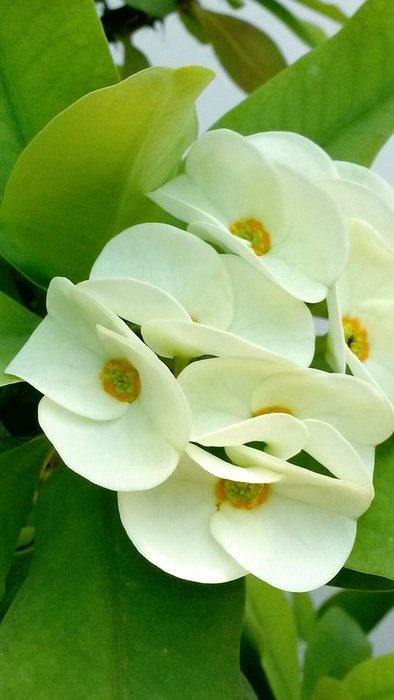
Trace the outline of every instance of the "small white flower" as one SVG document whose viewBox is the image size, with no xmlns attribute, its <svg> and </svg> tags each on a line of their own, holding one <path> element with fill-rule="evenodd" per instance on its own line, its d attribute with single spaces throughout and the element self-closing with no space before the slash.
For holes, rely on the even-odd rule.
<svg viewBox="0 0 394 700">
<path fill-rule="evenodd" d="M 190 411 L 181 389 L 167 368 L 121 320 L 83 291 L 64 278 L 55 278 L 48 289 L 47 304 L 48 314 L 6 370 L 27 381 L 44 394 L 39 406 L 39 423 L 65 463 L 73 470 L 97 484 L 116 490 L 127 490 L 151 488 L 165 480 L 175 468 L 190 436 Z"/>
<path fill-rule="evenodd" d="M 305 304 L 292 296 L 252 268 L 245 261 L 234 255 L 220 255 L 207 243 L 186 232 L 164 224 L 142 224 L 128 229 L 109 241 L 93 267 L 90 280 L 80 285 L 86 290 L 123 318 L 139 325 L 145 342 L 160 356 L 189 358 L 204 355 L 250 356 L 261 357 L 271 353 L 280 354 L 293 361 L 306 365 L 311 362 L 314 350 L 314 329 L 311 315 Z"/>
<path fill-rule="evenodd" d="M 207 133 L 192 148 L 185 162 L 185 173 L 168 182 L 150 195 L 152 199 L 174 215 L 190 224 L 189 230 L 200 237 L 242 257 L 293 295 L 306 301 L 315 302 L 322 300 L 338 276 L 345 263 L 347 248 L 345 223 L 336 206 L 327 194 L 303 175 L 302 164 L 294 162 L 295 168 L 272 162 L 248 139 L 228 130 L 218 130 Z"/>
</svg>

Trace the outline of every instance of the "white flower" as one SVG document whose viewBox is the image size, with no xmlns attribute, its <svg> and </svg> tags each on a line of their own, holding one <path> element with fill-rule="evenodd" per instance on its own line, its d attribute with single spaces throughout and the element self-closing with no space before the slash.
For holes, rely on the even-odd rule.
<svg viewBox="0 0 394 700">
<path fill-rule="evenodd" d="M 327 299 L 329 313 L 328 360 L 334 370 L 343 372 L 347 363 L 353 374 L 369 381 L 375 382 L 394 405 L 394 251 L 387 247 L 374 229 L 367 224 L 357 220 L 351 220 L 349 224 L 350 242 L 350 254 L 346 267 L 334 289 L 330 292 Z"/>
<path fill-rule="evenodd" d="M 121 320 L 83 291 L 64 278 L 55 278 L 50 284 L 47 301 L 48 314 L 6 370 L 29 382 L 45 395 L 39 404 L 39 423 L 69 468 L 98 484 L 117 491 L 150 488 L 162 482 L 173 472 L 188 441 L 190 430 L 190 411 L 181 389 L 167 368 Z"/>
<path fill-rule="evenodd" d="M 90 280 L 80 285 L 124 319 L 140 325 L 143 338 L 155 352 L 164 357 L 196 357 L 202 355 L 252 356 L 259 357 L 272 353 L 278 353 L 296 362 L 307 365 L 311 362 L 314 350 L 314 329 L 311 315 L 304 303 L 296 299 L 234 255 L 220 255 L 207 243 L 186 232 L 164 224 L 141 224 L 128 229 L 109 241 L 93 266 Z"/>
<path fill-rule="evenodd" d="M 369 458 L 374 444 L 388 437 L 393 428 L 393 413 L 381 393 L 362 381 L 345 375 L 331 375 L 308 369 L 288 369 L 285 364 L 243 359 L 217 358 L 193 363 L 180 374 L 179 381 L 190 403 L 193 423 L 192 441 L 174 473 L 160 487 L 141 493 L 119 493 L 119 510 L 126 532 L 142 554 L 165 571 L 186 579 L 213 583 L 231 580 L 249 572 L 277 587 L 292 591 L 311 590 L 329 581 L 346 562 L 355 540 L 357 519 L 368 507 L 373 497 L 371 468 L 359 455 Z M 321 474 L 297 465 L 297 455 L 301 450 L 308 454 L 312 466 L 319 461 Z M 257 442 L 259 449 L 246 443 Z"/>
<path fill-rule="evenodd" d="M 150 195 L 152 199 L 174 215 L 190 224 L 190 231 L 230 252 L 238 254 L 293 295 L 309 302 L 316 302 L 325 298 L 328 289 L 334 283 L 345 263 L 347 248 L 345 223 L 336 206 L 327 194 L 303 175 L 302 165 L 295 161 L 292 168 L 269 160 L 249 139 L 227 130 L 218 130 L 207 133 L 192 148 L 185 162 L 185 173 L 170 181 Z"/>
</svg>

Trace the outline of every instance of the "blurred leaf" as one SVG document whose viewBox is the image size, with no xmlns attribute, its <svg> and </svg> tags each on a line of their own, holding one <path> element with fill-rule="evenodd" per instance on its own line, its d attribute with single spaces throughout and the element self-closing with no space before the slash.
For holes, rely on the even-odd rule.
<svg viewBox="0 0 394 700">
<path fill-rule="evenodd" d="M 20 531 L 33 504 L 33 497 L 36 490 L 39 475 L 52 448 L 43 435 L 29 442 L 9 450 L 0 453 L 0 530 L 1 534 L 0 545 L 0 601 L 4 593 L 6 577 L 11 563 Z"/>
<path fill-rule="evenodd" d="M 394 591 L 382 592 L 348 591 L 341 591 L 327 600 L 318 610 L 319 617 L 325 614 L 331 607 L 339 607 L 344 610 L 352 617 L 356 620 L 365 633 L 369 633 L 383 618 L 391 609 L 394 605 Z"/>
<path fill-rule="evenodd" d="M 247 92 L 251 92 L 285 67 L 286 63 L 279 49 L 269 36 L 256 27 L 235 17 L 211 12 L 195 5 L 195 12 L 220 61 L 232 79 L 243 89 Z"/>
<path fill-rule="evenodd" d="M 284 593 L 254 577 L 249 575 L 247 579 L 246 619 L 251 631 L 254 635 L 260 652 L 261 662 L 270 685 L 277 700 L 299 700 L 300 694 L 300 678 L 298 665 L 296 624 L 291 607 Z"/>
<path fill-rule="evenodd" d="M 175 11 L 176 0 L 125 0 L 125 4 L 129 6 L 142 11 L 151 16 L 156 17 L 163 17 L 171 12 Z"/>
<path fill-rule="evenodd" d="M 124 49 L 124 63 L 122 69 L 122 77 L 125 78 L 149 67 L 149 62 L 145 55 L 136 47 L 131 42 L 130 37 L 126 36 L 122 42 Z"/>
<path fill-rule="evenodd" d="M 336 587 L 341 587 L 346 589 L 366 591 L 394 591 L 394 580 L 382 577 L 362 573 L 345 568 L 344 568 L 327 584 Z"/>
<path fill-rule="evenodd" d="M 54 275 L 64 275 L 76 281 L 86 278 L 93 262 L 105 243 L 114 235 L 131 225 L 146 220 L 160 208 L 151 206 L 144 193 L 159 187 L 173 172 L 184 151 L 195 137 L 197 129 L 194 101 L 203 88 L 212 78 L 211 70 L 199 67 L 174 69 L 151 68 L 136 74 L 119 84 L 87 95 L 56 117 L 29 145 L 18 160 L 8 184 L 3 203 L 1 241 L 4 256 L 28 277 L 45 286 Z"/>
<path fill-rule="evenodd" d="M 319 27 L 311 23 L 300 19 L 295 15 L 286 7 L 276 0 L 256 0 L 259 4 L 263 6 L 280 20 L 299 38 L 310 47 L 315 47 L 327 38 L 325 32 Z"/>
<path fill-rule="evenodd" d="M 328 677 L 321 677 L 317 684 L 312 700 L 356 700 L 352 694 L 348 691 L 342 681 Z"/>
<path fill-rule="evenodd" d="M 303 592 L 299 593 L 292 593 L 291 598 L 299 637 L 304 641 L 308 641 L 315 627 L 316 621 L 316 613 L 313 604 L 311 595 L 308 593 Z"/>
<path fill-rule="evenodd" d="M 344 680 L 345 686 L 353 695 L 356 700 L 393 700 L 394 694 L 394 654 L 376 658 L 370 659 L 361 663 L 351 670 Z"/>
<path fill-rule="evenodd" d="M 394 580 L 394 482 L 393 475 L 394 453 L 394 435 L 389 440 L 377 447 L 376 453 L 374 477 L 375 497 L 370 508 L 359 520 L 356 542 L 354 548 L 346 566 L 355 570 L 388 578 Z"/>
<path fill-rule="evenodd" d="M 0 601 L 0 621 L 2 620 L 20 588 L 26 579 L 29 572 L 33 557 L 33 547 L 21 552 L 16 552 L 9 570 L 6 582 L 5 590 L 3 598 Z"/>
<path fill-rule="evenodd" d="M 341 680 L 351 668 L 361 661 L 369 657 L 371 653 L 371 646 L 360 626 L 345 612 L 339 608 L 331 608 L 318 622 L 306 650 L 304 670 L 303 700 L 309 700 L 312 696 L 318 680 L 321 676 L 330 676 Z"/>
<path fill-rule="evenodd" d="M 177 8 L 179 18 L 186 29 L 196 40 L 203 44 L 207 44 L 208 40 L 204 31 L 192 7 L 187 7 L 184 9 L 180 4 Z"/>
<path fill-rule="evenodd" d="M 305 56 L 260 88 L 216 123 L 215 127 L 225 127 L 247 134 L 269 130 L 288 130 L 297 132 L 306 136 L 323 146 L 333 157 L 369 165 L 394 129 L 394 5 L 391 0 L 367 0 L 360 9 L 339 33 Z M 366 52 L 366 40 L 368 36 L 368 48 Z"/>
<path fill-rule="evenodd" d="M 243 580 L 221 585 L 202 585 L 183 581 L 165 574 L 142 558 L 134 549 L 120 525 L 115 494 L 95 486 L 61 467 L 45 485 L 38 506 L 36 525 L 36 552 L 29 575 L 0 627 L 0 696 L 9 700 L 47 700 L 52 697 L 76 700 L 174 700 L 180 698 L 195 700 L 240 700 L 242 696 L 239 666 L 239 640 L 243 608 Z"/>
<path fill-rule="evenodd" d="M 311 9 L 336 21 L 342 23 L 346 22 L 348 19 L 347 15 L 345 15 L 341 9 L 335 5 L 318 0 L 296 0 L 301 4 Z"/>
<path fill-rule="evenodd" d="M 1 7 L 0 40 L 1 47 L 0 64 L 2 79 L 0 86 L 0 200 L 10 172 L 19 154 L 30 141 L 53 117 L 87 92 L 112 84 L 118 80 L 118 74 L 114 65 L 93 3 L 89 0 L 82 0 L 72 3 L 67 0 L 57 0 L 51 3 L 44 3 L 40 0 L 29 0 L 29 2 L 3 2 Z"/>
<path fill-rule="evenodd" d="M 16 301 L 0 291 L 0 335 L 1 339 L 0 354 L 0 386 L 2 386 L 16 382 L 20 380 L 13 376 L 4 374 L 4 370 L 29 337 L 38 324 L 41 319 Z"/>
</svg>

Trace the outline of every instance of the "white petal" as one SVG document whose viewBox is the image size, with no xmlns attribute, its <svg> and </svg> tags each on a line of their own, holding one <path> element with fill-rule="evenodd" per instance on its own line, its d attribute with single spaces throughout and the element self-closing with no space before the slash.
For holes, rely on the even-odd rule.
<svg viewBox="0 0 394 700">
<path fill-rule="evenodd" d="M 274 473 L 264 466 L 259 465 L 247 469 L 228 462 L 212 454 L 196 445 L 189 444 L 187 448 L 187 453 L 199 466 L 212 475 L 221 479 L 225 479 L 247 483 L 272 483 L 278 481 L 283 477 L 280 474 Z"/>
<path fill-rule="evenodd" d="M 175 299 L 165 292 L 150 284 L 129 278 L 108 278 L 106 279 L 94 279 L 82 282 L 78 286 L 119 316 L 124 319 L 139 325 L 153 318 L 163 318 L 183 320 L 190 320 L 190 316 L 185 310 Z"/>
<path fill-rule="evenodd" d="M 387 181 L 372 169 L 354 163 L 342 161 L 334 161 L 336 169 L 341 179 L 348 180 L 367 187 L 380 197 L 387 205 L 394 209 L 394 190 Z"/>
<path fill-rule="evenodd" d="M 329 290 L 326 300 L 329 320 L 329 329 L 327 339 L 327 348 L 326 357 L 327 361 L 334 372 L 344 373 L 346 368 L 345 353 L 345 343 L 342 322 L 343 313 L 340 305 L 337 284 Z"/>
<path fill-rule="evenodd" d="M 337 170 L 331 158 L 327 155 L 325 151 L 312 141 L 301 135 L 293 132 L 280 132 L 272 131 L 252 135 L 247 138 L 264 156 L 270 162 L 285 165 L 300 173 L 304 176 L 312 180 L 316 180 L 322 177 L 337 177 Z"/>
<path fill-rule="evenodd" d="M 121 418 L 110 421 L 97 421 L 75 415 L 44 397 L 39 404 L 39 421 L 42 428 L 67 466 L 80 475 L 101 486 L 115 490 L 132 490 L 149 489 L 164 481 L 176 468 L 181 453 L 161 434 L 137 401 L 129 405 L 127 411 Z"/>
<path fill-rule="evenodd" d="M 244 568 L 275 587 L 290 591 L 305 591 L 314 589 L 328 582 L 343 566 L 351 551 L 356 536 L 356 524 L 353 519 L 331 512 L 327 512 L 318 507 L 285 498 L 272 491 L 267 502 L 252 510 L 244 511 L 225 504 L 211 517 L 211 531 L 214 537 L 235 560 Z"/>
<path fill-rule="evenodd" d="M 119 493 L 118 498 L 120 517 L 128 535 L 142 555 L 165 571 L 181 578 L 204 583 L 218 583 L 232 580 L 243 576 L 245 572 L 214 540 L 209 529 L 209 518 L 216 509 L 215 496 L 216 479 L 199 468 L 184 456 L 181 463 L 175 473 L 163 484 L 152 490 L 136 493 Z"/>
<path fill-rule="evenodd" d="M 186 232 L 169 225 L 148 223 L 131 227 L 109 241 L 93 267 L 91 277 L 96 279 L 103 277 L 130 277 L 147 283 L 159 288 L 168 294 L 184 307 L 190 316 L 202 322 L 224 327 L 232 320 L 232 291 L 229 279 L 220 257 L 210 246 Z M 161 318 L 158 314 L 152 318 Z"/>
</svg>

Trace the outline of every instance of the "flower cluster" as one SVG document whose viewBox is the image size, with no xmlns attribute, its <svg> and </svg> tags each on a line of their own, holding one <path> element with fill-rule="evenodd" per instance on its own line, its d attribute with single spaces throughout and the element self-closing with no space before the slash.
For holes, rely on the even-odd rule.
<svg viewBox="0 0 394 700">
<path fill-rule="evenodd" d="M 75 285 L 63 278 L 55 278 L 48 289 L 47 316 L 6 370 L 32 384 L 44 394 L 39 407 L 39 422 L 67 466 L 96 483 L 119 492 L 119 512 L 126 531 L 140 552 L 163 570 L 186 579 L 212 583 L 232 580 L 250 572 L 277 587 L 294 591 L 310 590 L 330 580 L 346 562 L 354 543 L 358 518 L 369 506 L 373 497 L 374 446 L 389 437 L 393 429 L 394 375 L 394 284 L 390 274 L 394 261 L 394 194 L 387 184 L 366 169 L 347 163 L 335 163 L 313 142 L 291 133 L 265 133 L 246 138 L 225 129 L 207 134 L 190 149 L 183 172 L 148 196 L 187 225 L 187 231 L 162 223 L 138 224 L 110 239 L 92 268 L 90 279 Z M 326 301 L 328 312 L 327 358 L 334 372 L 311 368 L 315 350 L 315 323 L 308 305 Z M 345 373 L 346 364 L 354 376 Z"/>
</svg>

